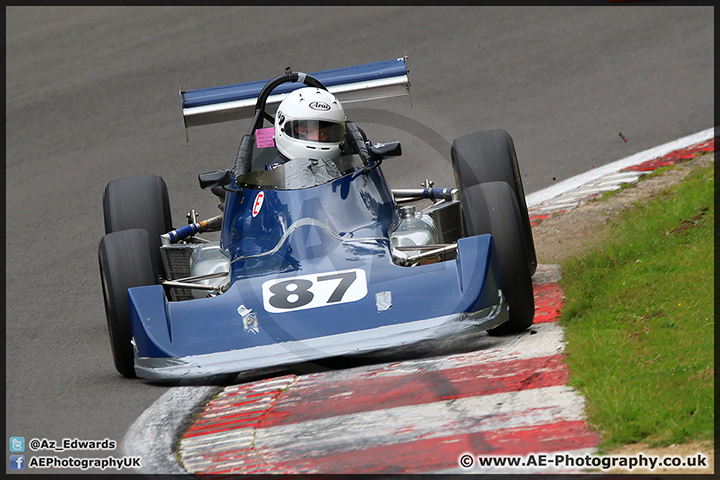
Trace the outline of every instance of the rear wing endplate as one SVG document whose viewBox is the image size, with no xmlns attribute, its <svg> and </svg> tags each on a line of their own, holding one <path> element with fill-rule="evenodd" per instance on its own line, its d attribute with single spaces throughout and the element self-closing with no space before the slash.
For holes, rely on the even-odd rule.
<svg viewBox="0 0 720 480">
<path fill-rule="evenodd" d="M 397 59 L 317 72 L 309 74 L 322 82 L 341 102 L 346 103 L 392 97 L 409 94 L 410 85 L 406 61 L 407 57 Z M 268 80 L 186 91 L 181 91 L 183 116 L 185 128 L 254 117 L 257 96 Z M 305 86 L 301 83 L 286 83 L 275 89 L 267 101 L 268 106 L 278 104 L 289 92 Z"/>
</svg>

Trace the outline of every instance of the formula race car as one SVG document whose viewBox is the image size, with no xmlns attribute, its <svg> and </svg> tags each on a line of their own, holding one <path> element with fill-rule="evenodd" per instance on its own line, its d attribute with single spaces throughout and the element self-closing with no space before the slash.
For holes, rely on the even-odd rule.
<svg viewBox="0 0 720 480">
<path fill-rule="evenodd" d="M 251 117 L 249 132 L 242 137 L 233 168 L 199 174 L 200 186 L 218 196 L 221 215 L 200 221 L 192 210 L 187 225 L 173 229 L 167 186 L 161 177 L 146 175 L 112 180 L 103 195 L 105 231 L 98 252 L 107 321 L 116 371 L 124 376 L 160 380 L 206 377 L 343 356 L 361 355 L 482 330 L 496 336 L 521 332 L 533 323 L 534 307 L 531 277 L 536 268 L 536 255 L 513 141 L 506 131 L 494 130 L 466 134 L 453 142 L 451 153 L 457 188 L 389 189 L 380 167 L 383 160 L 402 154 L 399 142 L 373 144 L 351 120 L 303 122 L 283 104 L 293 96 L 297 108 L 313 108 L 320 116 L 332 113 L 341 103 L 408 94 L 409 86 L 405 57 L 388 61 L 307 74 L 289 70 L 267 81 L 181 92 L 186 127 Z M 325 137 L 302 137 L 301 126 L 330 127 Z M 302 147 L 290 155 L 282 142 L 299 141 Z M 199 234 L 219 231 L 219 241 L 208 241 Z M 418 199 L 430 205 L 416 212 Z"/>
</svg>

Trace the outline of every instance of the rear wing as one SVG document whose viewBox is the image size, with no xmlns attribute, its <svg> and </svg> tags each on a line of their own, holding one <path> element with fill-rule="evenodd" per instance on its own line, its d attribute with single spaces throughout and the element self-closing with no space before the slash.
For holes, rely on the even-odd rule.
<svg viewBox="0 0 720 480">
<path fill-rule="evenodd" d="M 341 102 L 346 103 L 392 97 L 409 94 L 410 85 L 406 61 L 407 57 L 397 59 L 323 71 L 310 74 L 324 84 Z M 181 91 L 183 116 L 185 128 L 254 117 L 257 96 L 268 81 L 264 80 L 225 86 L 185 91 Z M 268 106 L 278 104 L 289 92 L 305 86 L 301 83 L 286 83 L 275 89 L 266 102 Z"/>
</svg>

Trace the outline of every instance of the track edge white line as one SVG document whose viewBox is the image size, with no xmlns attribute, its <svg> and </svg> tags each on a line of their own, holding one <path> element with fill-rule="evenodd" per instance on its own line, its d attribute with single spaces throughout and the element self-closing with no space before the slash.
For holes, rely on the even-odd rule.
<svg viewBox="0 0 720 480">
<path fill-rule="evenodd" d="M 526 196 L 526 203 L 528 208 L 532 208 L 588 183 L 608 175 L 617 173 L 622 170 L 668 154 L 673 151 L 688 147 L 712 139 L 715 135 L 715 126 L 702 131 L 635 154 L 603 166 L 572 177 L 544 189 L 532 193 Z"/>
</svg>

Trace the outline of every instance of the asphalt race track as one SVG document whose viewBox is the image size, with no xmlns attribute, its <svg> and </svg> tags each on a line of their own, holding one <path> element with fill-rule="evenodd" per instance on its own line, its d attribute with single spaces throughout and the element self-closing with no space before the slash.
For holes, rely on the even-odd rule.
<svg viewBox="0 0 720 480">
<path fill-rule="evenodd" d="M 215 197 L 197 186 L 199 172 L 232 167 L 245 122 L 193 128 L 186 143 L 178 91 L 271 78 L 289 67 L 308 72 L 408 56 L 412 97 L 350 105 L 345 110 L 376 141 L 401 140 L 405 154 L 382 165 L 392 187 L 416 187 L 428 177 L 439 186 L 454 186 L 448 148 L 454 138 L 478 130 L 503 127 L 514 137 L 527 194 L 590 169 L 713 126 L 713 8 L 615 5 L 603 7 L 470 7 L 236 8 L 7 7 L 6 21 L 6 437 L 121 441 L 129 425 L 170 387 L 123 379 L 113 369 L 107 334 L 97 262 L 97 245 L 103 233 L 101 195 L 108 180 L 143 173 L 162 175 L 168 184 L 175 226 L 183 225 L 185 213 L 194 207 L 204 218 L 218 214 Z M 72 452 L 73 456 L 106 456 L 120 452 Z"/>
</svg>

